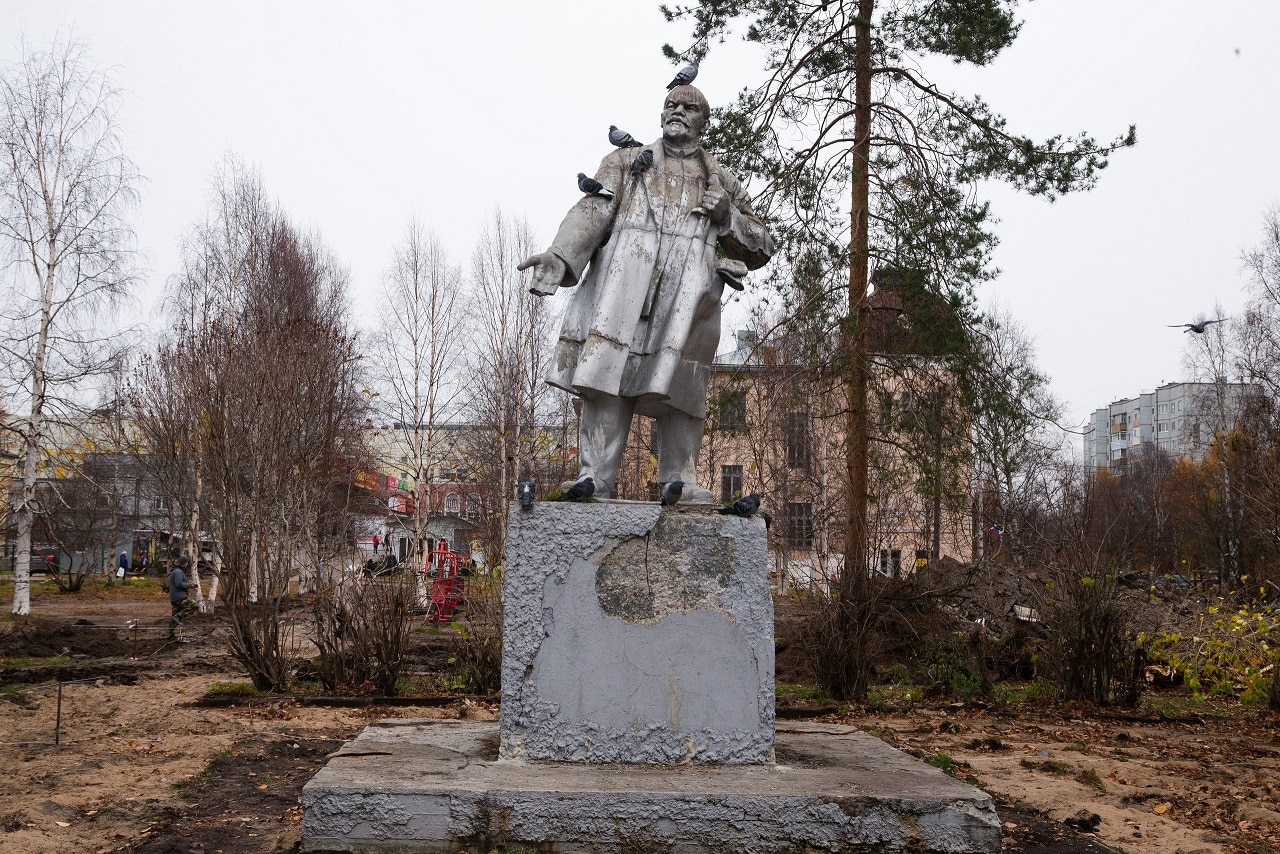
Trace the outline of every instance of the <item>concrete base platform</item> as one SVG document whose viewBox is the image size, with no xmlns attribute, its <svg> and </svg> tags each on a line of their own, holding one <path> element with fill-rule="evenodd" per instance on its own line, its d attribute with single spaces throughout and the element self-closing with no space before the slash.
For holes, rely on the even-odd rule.
<svg viewBox="0 0 1280 854">
<path fill-rule="evenodd" d="M 389 720 L 372 725 L 336 753 L 304 789 L 302 851 L 391 854 L 517 851 L 562 854 L 644 854 L 734 852 L 738 854 L 816 854 L 820 852 L 940 852 L 974 854 L 1001 851 L 1000 826 L 990 797 L 853 728 L 794 723 L 777 729 L 776 765 L 678 766 L 590 765 L 497 760 L 498 725 L 478 722 Z"/>
</svg>

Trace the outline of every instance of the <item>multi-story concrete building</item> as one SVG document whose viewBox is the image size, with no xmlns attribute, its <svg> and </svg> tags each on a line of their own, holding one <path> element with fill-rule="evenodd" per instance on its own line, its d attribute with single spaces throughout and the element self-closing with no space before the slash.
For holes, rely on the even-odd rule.
<svg viewBox="0 0 1280 854">
<path fill-rule="evenodd" d="M 1202 459 L 1216 433 L 1232 426 L 1238 419 L 1250 386 L 1242 383 L 1169 383 L 1134 397 L 1115 401 L 1108 406 L 1095 410 L 1084 430 L 1083 445 L 1085 464 L 1094 469 L 1123 470 L 1131 458 L 1145 453 L 1162 452 L 1176 458 Z"/>
</svg>

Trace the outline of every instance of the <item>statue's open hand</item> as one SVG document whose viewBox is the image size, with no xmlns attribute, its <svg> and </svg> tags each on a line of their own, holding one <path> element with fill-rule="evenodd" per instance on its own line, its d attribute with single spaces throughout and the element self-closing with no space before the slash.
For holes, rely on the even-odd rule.
<svg viewBox="0 0 1280 854">
<path fill-rule="evenodd" d="M 533 282 L 529 292 L 541 296 L 548 296 L 554 294 L 564 279 L 566 268 L 564 261 L 551 252 L 543 252 L 531 256 L 520 263 L 517 267 L 518 272 L 534 267 Z"/>
<path fill-rule="evenodd" d="M 706 212 L 713 223 L 723 223 L 728 216 L 730 208 L 730 198 L 728 193 L 722 185 L 719 173 L 713 172 L 709 178 L 707 188 L 704 192 L 701 202 L 701 208 Z"/>
</svg>

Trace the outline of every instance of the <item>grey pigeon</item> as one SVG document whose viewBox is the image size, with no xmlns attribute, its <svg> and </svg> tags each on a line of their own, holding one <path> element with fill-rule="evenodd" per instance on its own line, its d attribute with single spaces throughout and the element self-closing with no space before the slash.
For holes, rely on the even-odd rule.
<svg viewBox="0 0 1280 854">
<path fill-rule="evenodd" d="M 673 480 L 664 485 L 661 495 L 660 505 L 665 506 L 672 506 L 679 502 L 682 495 L 684 484 L 683 480 Z"/>
<path fill-rule="evenodd" d="M 576 483 L 571 487 L 560 495 L 556 500 L 561 501 L 583 501 L 589 498 L 594 494 L 595 488 L 593 477 L 586 477 Z"/>
<path fill-rule="evenodd" d="M 622 148 L 639 147 L 643 144 L 636 140 L 632 135 L 625 131 L 618 129 L 615 125 L 610 125 L 608 137 L 610 143 L 617 147 Z"/>
<path fill-rule="evenodd" d="M 759 494 L 754 493 L 741 497 L 735 501 L 730 505 L 716 509 L 718 513 L 739 516 L 739 517 L 748 518 L 756 514 L 760 507 L 760 498 Z"/>
<path fill-rule="evenodd" d="M 531 510 L 533 505 L 536 494 L 536 487 L 534 482 L 526 478 L 519 481 L 517 486 L 516 493 L 523 511 Z"/>
<path fill-rule="evenodd" d="M 670 90 L 679 86 L 691 84 L 698 74 L 699 68 L 698 63 L 695 61 L 689 63 L 676 74 L 672 81 L 668 84 L 667 89 Z"/>
<path fill-rule="evenodd" d="M 761 518 L 763 518 L 766 526 L 766 530 L 770 529 L 773 519 L 773 513 L 767 509 L 761 508 L 758 512 Z"/>
<path fill-rule="evenodd" d="M 633 161 L 630 170 L 632 176 L 637 177 L 652 166 L 653 162 L 653 154 L 652 150 L 646 148 L 641 151 Z"/>
<path fill-rule="evenodd" d="M 1170 328 L 1178 328 L 1185 327 L 1184 333 L 1194 332 L 1198 334 L 1203 334 L 1209 325 L 1221 322 L 1229 318 L 1218 318 L 1205 320 L 1194 323 L 1189 323 L 1170 325 Z"/>
<path fill-rule="evenodd" d="M 614 193 L 598 181 L 581 172 L 577 174 L 577 181 L 579 189 L 586 194 L 599 196 L 606 199 L 613 198 Z"/>
</svg>

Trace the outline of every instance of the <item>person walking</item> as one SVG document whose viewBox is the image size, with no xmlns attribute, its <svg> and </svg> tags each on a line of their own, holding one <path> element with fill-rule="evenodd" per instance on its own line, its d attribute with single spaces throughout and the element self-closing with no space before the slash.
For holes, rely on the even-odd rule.
<svg viewBox="0 0 1280 854">
<path fill-rule="evenodd" d="M 189 598 L 189 590 L 191 585 L 187 579 L 186 571 L 190 566 L 190 558 L 184 555 L 178 558 L 169 575 L 169 593 L 172 611 L 170 623 L 169 637 L 173 639 L 176 635 L 176 629 L 182 622 L 186 615 L 196 608 Z"/>
</svg>

